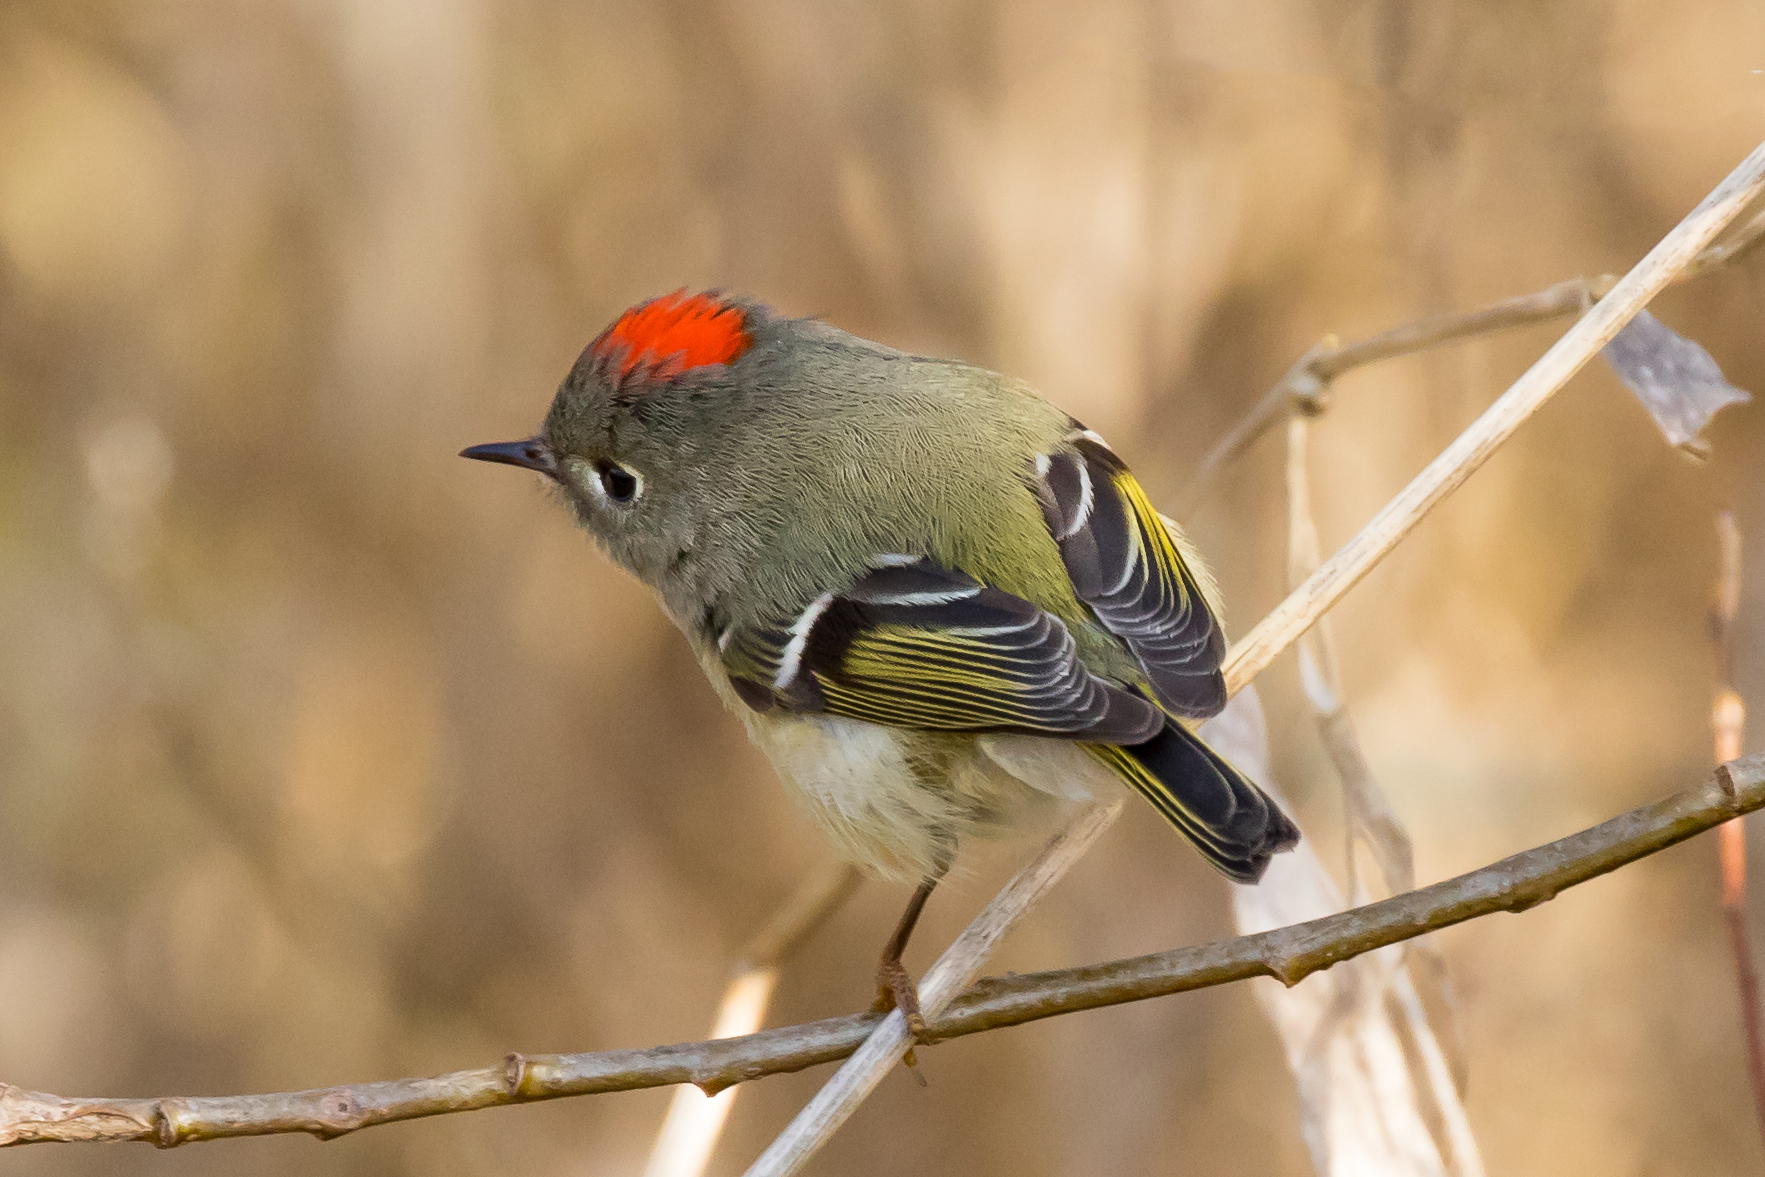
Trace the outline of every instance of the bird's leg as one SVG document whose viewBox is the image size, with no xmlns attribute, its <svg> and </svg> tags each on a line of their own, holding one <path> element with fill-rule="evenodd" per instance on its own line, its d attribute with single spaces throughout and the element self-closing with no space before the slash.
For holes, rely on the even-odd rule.
<svg viewBox="0 0 1765 1177">
<path fill-rule="evenodd" d="M 877 968 L 878 997 L 874 1009 L 877 1013 L 897 1008 L 902 1012 L 909 1030 L 918 1043 L 929 1044 L 925 1022 L 920 1009 L 917 986 L 902 962 L 902 954 L 928 899 L 945 872 L 940 869 L 924 878 L 906 907 L 893 934 L 886 945 Z"/>
</svg>

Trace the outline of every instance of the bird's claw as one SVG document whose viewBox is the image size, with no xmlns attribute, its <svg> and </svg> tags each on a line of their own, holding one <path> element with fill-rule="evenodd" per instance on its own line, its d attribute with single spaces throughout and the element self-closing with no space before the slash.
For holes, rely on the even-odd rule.
<svg viewBox="0 0 1765 1177">
<path fill-rule="evenodd" d="M 877 973 L 878 995 L 872 1011 L 881 1013 L 893 1009 L 900 1009 L 913 1040 L 920 1045 L 931 1045 L 931 1040 L 920 1006 L 917 985 L 899 960 L 885 960 L 879 964 Z"/>
</svg>

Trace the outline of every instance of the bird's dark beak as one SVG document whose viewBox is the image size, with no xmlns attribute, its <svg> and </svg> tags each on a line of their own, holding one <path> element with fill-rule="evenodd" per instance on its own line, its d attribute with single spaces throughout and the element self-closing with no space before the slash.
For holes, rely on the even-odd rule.
<svg viewBox="0 0 1765 1177">
<path fill-rule="evenodd" d="M 558 474 L 556 459 L 546 442 L 539 436 L 527 440 L 473 446 L 461 451 L 460 456 L 473 459 L 519 466 L 536 471 L 556 479 Z"/>
</svg>

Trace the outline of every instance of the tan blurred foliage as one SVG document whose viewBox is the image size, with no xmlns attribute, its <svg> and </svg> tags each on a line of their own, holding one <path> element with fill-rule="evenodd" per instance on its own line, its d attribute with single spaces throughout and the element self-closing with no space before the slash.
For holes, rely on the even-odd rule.
<svg viewBox="0 0 1765 1177">
<path fill-rule="evenodd" d="M 728 285 L 900 346 L 965 357 L 1022 375 L 1116 441 L 1159 498 L 1171 500 L 1202 452 L 1324 331 L 1352 334 L 1630 264 L 1765 133 L 1765 9 L 1746 0 L 1458 5 L 1250 3 L 674 3 L 13 0 L 0 27 L 0 1079 L 42 1090 L 123 1095 L 279 1089 L 489 1063 L 503 1052 L 643 1045 L 699 1035 L 735 949 L 824 854 L 642 592 L 602 562 L 530 479 L 456 460 L 461 445 L 524 434 L 581 345 L 625 304 L 682 285 Z M 1693 780 L 1708 761 L 1710 511 L 1732 503 L 1748 536 L 1765 536 L 1765 420 L 1756 406 L 1718 419 L 1707 467 L 1672 453 L 1609 372 L 1590 370 L 1338 611 L 1347 700 L 1431 880 L 1568 831 Z M 1697 842 L 1530 912 L 1445 934 L 1469 1042 L 1471 1119 L 1493 1173 L 1709 1174 L 1759 1166 L 1709 845 Z M 1289 1075 L 1242 986 L 997 1033 L 921 1053 L 930 1089 L 893 1079 L 818 1161 L 820 1173 L 1306 1173 Z M 655 1091 L 392 1126 L 326 1145 L 291 1138 L 190 1147 L 29 1150 L 6 1157 L 16 1173 L 628 1173 L 640 1165 L 667 1098 Z M 1368 370 L 1346 380 L 1312 444 L 1317 511 L 1328 551 L 1518 373 L 1552 336 L 1544 328 Z M 1226 888 L 1146 810 L 1133 812 L 1007 946 L 998 969 L 1077 964 L 1228 933 Z M 1284 576 L 1279 443 L 1268 440 L 1188 522 L 1219 571 L 1239 633 L 1280 596 Z M 786 972 L 775 1022 L 856 1009 L 901 894 L 870 884 Z M 1664 296 L 1660 317 L 1708 347 L 1737 386 L 1765 392 L 1765 273 L 1757 259 Z M 1287 659 L 1264 677 L 1281 778 L 1324 847 L 1339 814 Z M 820 1080 L 815 1073 L 758 1083 L 739 1106 L 714 1171 L 750 1158 Z M 951 936 L 1023 850 L 980 849 L 926 917 L 917 964 Z M 1739 689 L 1765 690 L 1765 565 L 1753 568 L 1739 622 Z"/>
</svg>

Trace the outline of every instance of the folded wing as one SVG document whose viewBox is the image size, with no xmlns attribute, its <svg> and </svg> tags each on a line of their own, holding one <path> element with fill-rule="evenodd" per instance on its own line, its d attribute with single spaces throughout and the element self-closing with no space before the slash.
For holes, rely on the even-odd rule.
<svg viewBox="0 0 1765 1177">
<path fill-rule="evenodd" d="M 1159 702 L 1175 715 L 1198 719 L 1216 714 L 1227 701 L 1221 668 L 1225 653 L 1225 637 L 1200 587 L 1200 583 L 1155 507 L 1125 465 L 1096 435 L 1077 427 L 1069 440 L 1072 446 L 1037 459 L 1035 488 L 1049 528 L 1058 545 L 1077 597 L 1136 655 Z"/>
<path fill-rule="evenodd" d="M 732 627 L 718 635 L 724 666 L 739 696 L 753 708 L 834 714 L 895 727 L 930 731 L 1031 734 L 1115 744 L 1141 743 L 1161 731 L 1164 716 L 1147 699 L 1093 676 L 1078 659 L 1072 636 L 1061 621 L 1025 600 L 925 560 L 904 556 L 882 556 L 870 572 L 842 591 L 825 593 L 784 625 Z"/>
</svg>

